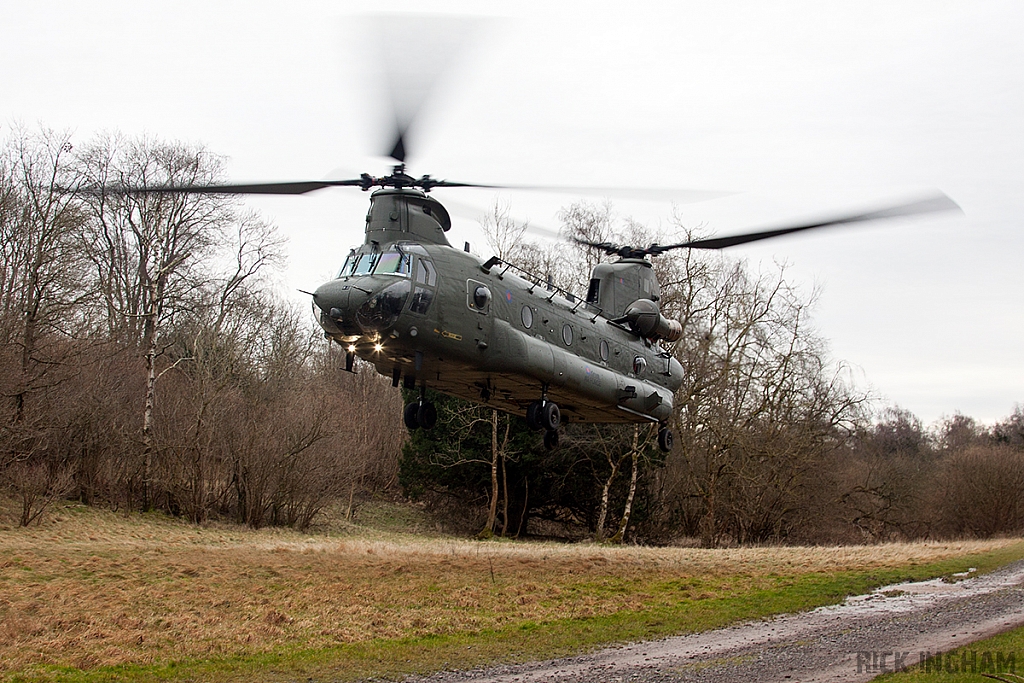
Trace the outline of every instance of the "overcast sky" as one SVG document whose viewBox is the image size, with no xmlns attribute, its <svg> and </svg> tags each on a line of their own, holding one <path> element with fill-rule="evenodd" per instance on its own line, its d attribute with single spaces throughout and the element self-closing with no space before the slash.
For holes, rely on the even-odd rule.
<svg viewBox="0 0 1024 683">
<path fill-rule="evenodd" d="M 638 10 L 619 2 L 389 3 L 389 10 L 497 16 L 434 97 L 414 136 L 410 172 L 461 181 L 700 188 L 735 192 L 722 198 L 674 207 L 687 226 L 702 224 L 719 234 L 864 209 L 938 188 L 963 206 L 964 215 L 926 216 L 775 240 L 730 250 L 755 266 L 783 259 L 802 288 L 823 288 L 814 319 L 836 358 L 850 363 L 861 386 L 931 422 L 958 411 L 988 422 L 1007 416 L 1024 397 L 1024 44 L 1024 5 L 1018 2 L 647 2 Z M 0 2 L 0 134 L 16 122 L 71 129 L 80 143 L 102 130 L 198 142 L 227 157 L 228 177 L 238 180 L 302 179 L 387 171 L 373 123 L 374 101 L 359 15 L 366 3 L 324 2 Z M 304 197 L 247 199 L 289 238 L 290 265 L 281 287 L 310 290 L 335 271 L 349 247 L 361 242 L 367 196 L 356 190 L 327 190 Z M 556 211 L 577 197 L 510 196 L 515 215 L 557 228 Z M 667 204 L 616 201 L 615 214 L 667 230 L 673 208 Z M 487 251 L 473 220 L 461 219 L 449 237 L 456 246 L 469 239 L 478 253 Z M 389 35 L 389 54 L 418 61 L 415 46 Z M 493 193 L 437 194 L 486 207 Z"/>
</svg>

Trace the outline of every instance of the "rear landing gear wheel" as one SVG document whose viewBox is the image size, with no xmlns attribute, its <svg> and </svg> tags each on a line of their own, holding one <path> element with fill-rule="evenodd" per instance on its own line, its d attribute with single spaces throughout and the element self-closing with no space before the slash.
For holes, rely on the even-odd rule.
<svg viewBox="0 0 1024 683">
<path fill-rule="evenodd" d="M 436 425 L 437 417 L 437 411 L 431 402 L 422 402 L 418 407 L 416 417 L 419 427 L 425 430 L 430 430 Z"/>
<path fill-rule="evenodd" d="M 666 453 L 671 451 L 674 443 L 674 435 L 671 429 L 663 426 L 658 432 L 658 444 L 661 451 Z"/>
<path fill-rule="evenodd" d="M 547 431 L 544 436 L 544 444 L 547 450 L 556 450 L 559 444 L 559 433 L 556 431 Z"/>
<path fill-rule="evenodd" d="M 406 405 L 403 414 L 404 425 L 410 430 L 415 430 L 420 426 L 417 417 L 417 415 L 420 405 L 414 402 Z"/>
</svg>

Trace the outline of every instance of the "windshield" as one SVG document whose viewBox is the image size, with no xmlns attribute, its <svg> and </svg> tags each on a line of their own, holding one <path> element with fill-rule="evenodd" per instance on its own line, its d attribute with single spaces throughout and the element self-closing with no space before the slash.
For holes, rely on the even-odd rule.
<svg viewBox="0 0 1024 683">
<path fill-rule="evenodd" d="M 379 253 L 370 253 L 368 254 L 361 254 L 355 264 L 353 275 L 366 275 L 372 272 L 373 267 L 379 256 Z"/>
<path fill-rule="evenodd" d="M 410 256 L 404 253 L 398 248 L 394 248 L 380 256 L 375 271 L 376 274 L 396 274 L 405 276 L 409 275 L 411 269 Z"/>
<path fill-rule="evenodd" d="M 350 253 L 347 257 L 343 265 L 339 271 L 336 277 L 339 278 L 351 275 L 352 270 L 358 258 L 354 253 Z"/>
<path fill-rule="evenodd" d="M 349 254 L 338 273 L 337 278 L 374 274 L 395 274 L 405 276 L 409 276 L 411 272 L 411 254 L 404 252 L 400 247 L 393 247 L 385 253 L 376 252 L 359 254 L 353 253 Z"/>
</svg>

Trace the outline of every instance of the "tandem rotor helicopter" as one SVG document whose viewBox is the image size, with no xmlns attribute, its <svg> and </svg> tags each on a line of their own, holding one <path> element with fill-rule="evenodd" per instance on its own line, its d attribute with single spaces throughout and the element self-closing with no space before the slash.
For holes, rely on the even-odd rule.
<svg viewBox="0 0 1024 683">
<path fill-rule="evenodd" d="M 663 316 L 659 306 L 661 292 L 650 259 L 674 249 L 720 249 L 811 229 L 958 208 L 952 200 L 942 194 L 877 210 L 824 221 L 673 244 L 638 246 L 576 241 L 619 258 L 594 267 L 585 297 L 558 288 L 496 256 L 485 259 L 451 246 L 447 237 L 452 221 L 446 208 L 429 193 L 435 188 L 506 188 L 510 186 L 457 182 L 406 173 L 406 136 L 416 112 L 396 119 L 387 155 L 395 162 L 389 175 L 320 181 L 115 188 L 119 192 L 254 194 L 302 194 L 330 187 L 352 187 L 371 192 L 362 244 L 352 249 L 335 277 L 311 293 L 318 321 L 326 336 L 346 350 L 345 368 L 353 372 L 356 357 L 365 360 L 396 386 L 419 390 L 419 398 L 404 407 L 404 422 L 409 429 L 432 429 L 438 413 L 425 394 L 428 388 L 524 417 L 531 429 L 544 431 L 544 444 L 556 449 L 562 422 L 658 424 L 658 445 L 664 452 L 672 449 L 673 435 L 669 427 L 674 394 L 683 381 L 683 367 L 662 345 L 682 337 L 681 323 Z"/>
</svg>

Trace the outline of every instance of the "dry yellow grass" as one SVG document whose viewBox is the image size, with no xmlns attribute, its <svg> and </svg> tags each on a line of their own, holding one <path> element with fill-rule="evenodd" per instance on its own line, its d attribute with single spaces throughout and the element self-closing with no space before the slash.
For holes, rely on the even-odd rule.
<svg viewBox="0 0 1024 683">
<path fill-rule="evenodd" d="M 708 550 L 513 543 L 391 537 L 308 536 L 289 531 L 195 527 L 157 516 L 131 517 L 85 508 L 58 509 L 41 527 L 0 529 L 0 676 L 38 663 L 88 668 L 129 662 L 144 663 L 182 658 L 253 654 L 282 647 L 313 648 L 372 639 L 475 630 L 528 620 L 538 621 L 638 609 L 658 599 L 645 590 L 672 580 L 675 596 L 699 597 L 705 590 L 754 588 L 770 576 L 863 569 L 925 563 L 998 548 L 1017 541 L 890 544 L 866 547 L 793 548 L 779 547 Z"/>
</svg>

